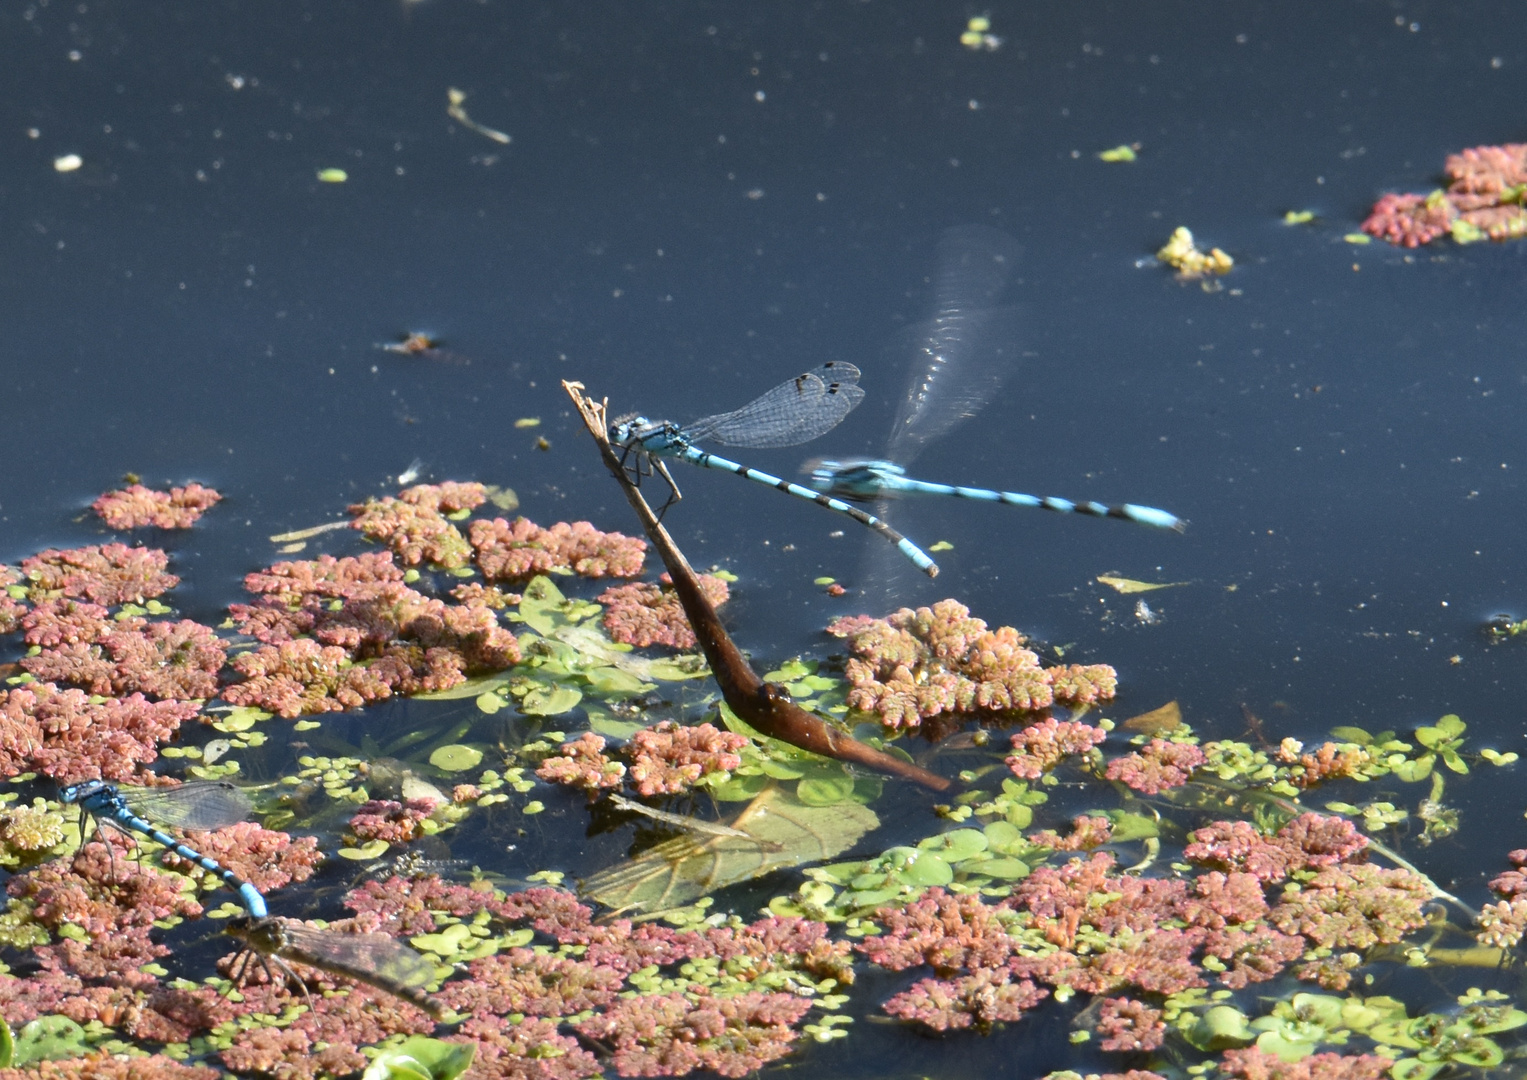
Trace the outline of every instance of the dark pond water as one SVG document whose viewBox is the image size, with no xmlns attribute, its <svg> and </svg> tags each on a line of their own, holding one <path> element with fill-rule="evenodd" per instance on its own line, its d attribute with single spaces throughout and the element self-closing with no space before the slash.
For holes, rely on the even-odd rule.
<svg viewBox="0 0 1527 1080">
<path fill-rule="evenodd" d="M 973 503 L 900 506 L 894 521 L 920 542 L 949 541 L 937 583 L 910 583 L 902 601 L 959 597 L 977 614 L 1119 668 L 1123 714 L 1175 700 L 1204 733 L 1238 736 L 1250 710 L 1274 737 L 1318 738 L 1336 724 L 1405 730 L 1456 711 L 1481 745 L 1521 749 L 1520 648 L 1486 645 L 1478 625 L 1497 611 L 1527 616 L 1523 432 L 1526 246 L 1442 244 L 1417 252 L 1344 242 L 1383 190 L 1431 190 L 1448 152 L 1526 138 L 1527 57 L 1512 4 L 998 3 L 988 12 L 1000 49 L 969 51 L 957 39 L 976 7 L 878 0 L 787 5 L 468 2 L 136 4 L 29 0 L 0 10 L 8 58 L 0 75 L 0 293 L 6 301 L 7 470 L 0 492 L 0 559 L 97 541 L 85 505 L 131 470 L 153 484 L 199 479 L 229 496 L 194 532 L 172 542 L 187 616 L 216 622 L 244 574 L 276 558 L 270 535 L 340 517 L 344 504 L 384 491 L 417 458 L 425 479 L 475 479 L 515 488 L 529 517 L 636 530 L 558 386 L 574 378 L 622 408 L 683 419 L 725 409 L 828 359 L 862 367 L 865 405 L 807 450 L 754 450 L 743 460 L 792 476 L 805 456 L 878 452 L 915 362 L 897 332 L 932 315 L 939 235 L 953 225 L 1001 229 L 1024 249 L 1006 300 L 1024 304 L 1021 365 L 983 412 L 919 457 L 917 473 L 935 479 L 1166 507 L 1192 522 L 1185 535 Z M 669 525 L 694 562 L 739 574 L 729 624 L 761 661 L 826 650 L 821 626 L 870 598 L 823 596 L 819 575 L 864 587 L 872 538 L 824 513 L 729 476 L 686 469 Z M 1427 853 L 1427 869 L 1473 901 L 1524 833 L 1521 802 L 1495 771 L 1448 789 L 1465 828 Z M 1020 1043 L 1039 1073 L 1066 1061 L 1064 1041 L 1041 1030 L 953 1048 L 884 1032 L 811 1057 L 824 1074 L 868 1061 L 889 1075 L 1005 1068 Z M 1149 258 L 1178 224 L 1237 260 L 1219 292 L 1180 282 Z M 1146 597 L 1155 621 L 1094 579 L 1100 574 L 1189 584 Z M 396 355 L 377 348 L 410 330 L 429 330 L 462 364 Z M 504 146 L 447 116 L 453 86 L 473 120 L 513 136 Z M 1139 142 L 1137 162 L 1108 165 L 1098 152 Z M 1307 208 L 1317 220 L 1290 228 L 1281 215 Z"/>
</svg>

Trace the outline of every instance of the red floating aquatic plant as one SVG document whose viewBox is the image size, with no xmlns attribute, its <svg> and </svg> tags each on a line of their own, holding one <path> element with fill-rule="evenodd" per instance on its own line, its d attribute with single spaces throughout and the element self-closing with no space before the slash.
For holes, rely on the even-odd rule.
<svg viewBox="0 0 1527 1080">
<path fill-rule="evenodd" d="M 1017 986 L 1015 1002 L 1033 997 L 1024 981 L 1098 995 L 1168 995 L 1218 982 L 1234 989 L 1270 979 L 1316 950 L 1325 951 L 1295 973 L 1340 990 L 1354 965 L 1328 951 L 1339 947 L 1354 951 L 1397 940 L 1424 923 L 1423 909 L 1433 892 L 1428 882 L 1407 869 L 1383 869 L 1363 863 L 1365 842 L 1344 819 L 1309 813 L 1290 822 L 1273 837 L 1263 837 L 1245 822 L 1219 822 L 1195 832 L 1188 859 L 1228 867 L 1189 878 L 1148 878 L 1118 872 L 1113 855 L 1101 852 L 1057 866 L 1040 865 L 1001 901 L 931 889 L 907 907 L 876 912 L 881 933 L 863 939 L 855 948 L 876 965 L 899 971 L 925 964 L 938 976 L 886 1009 L 938 1029 L 991 1023 L 989 1005 L 999 988 Z M 1157 1040 L 1155 1005 L 1104 1010 L 1104 1035 L 1119 1047 Z M 982 975 L 980 996 L 966 995 L 961 979 Z M 1278 886 L 1290 874 L 1299 874 L 1298 888 Z"/>
<path fill-rule="evenodd" d="M 37 682 L 0 693 L 0 767 L 9 769 L 21 764 L 53 778 L 68 780 L 94 779 L 129 780 L 135 776 L 139 765 L 156 760 L 158 743 L 173 738 L 181 723 L 198 716 L 198 705 L 176 701 L 151 702 L 136 692 L 125 698 L 92 698 L 79 689 L 62 689 L 51 683 Z"/>
<path fill-rule="evenodd" d="M 1295 1061 L 1287 1061 L 1256 1046 L 1226 1051 L 1220 1062 L 1220 1071 L 1224 1076 L 1242 1077 L 1246 1080 L 1381 1080 L 1394 1064 L 1394 1060 L 1378 1055 L 1345 1055 L 1329 1052 L 1312 1054 Z"/>
<path fill-rule="evenodd" d="M 130 548 L 120 542 L 68 550 L 50 549 L 22 561 L 21 568 L 28 585 L 29 596 L 34 602 L 61 597 L 89 600 L 97 604 L 110 606 L 128 602 L 142 603 L 160 595 L 179 584 L 179 578 L 164 571 L 169 558 L 164 551 L 146 548 Z"/>
<path fill-rule="evenodd" d="M 1186 784 L 1194 770 L 1204 763 L 1205 755 L 1198 746 L 1188 743 L 1177 743 L 1157 738 L 1150 741 L 1143 750 L 1116 758 L 1108 764 L 1105 774 L 1108 779 L 1122 782 L 1132 789 L 1150 795 Z"/>
<path fill-rule="evenodd" d="M 1056 702 L 1087 704 L 1113 697 L 1117 674 L 1107 665 L 1042 667 L 1036 654 L 1023 646 L 1026 639 L 1010 626 L 990 631 L 984 621 L 970 617 L 967 607 L 947 599 L 927 608 L 903 609 L 883 620 L 863 616 L 840 619 L 830 625 L 827 632 L 847 640 L 852 656 L 845 669 L 852 688 L 848 701 L 854 708 L 876 713 L 890 727 L 912 727 L 945 713 L 1022 713 L 1045 709 Z"/>
<path fill-rule="evenodd" d="M 306 881 L 324 859 L 316 837 L 294 838 L 284 832 L 266 829 L 254 822 L 238 822 L 212 832 L 192 833 L 193 848 L 212 859 L 263 893 L 278 889 L 294 881 Z M 164 864 L 185 873 L 198 873 L 195 865 L 171 852 L 163 854 Z"/>
<path fill-rule="evenodd" d="M 546 781 L 581 788 L 590 792 L 621 787 L 626 771 L 625 765 L 603 754 L 605 739 L 591 732 L 561 745 L 555 754 L 544 759 L 536 770 L 537 776 Z"/>
<path fill-rule="evenodd" d="M 689 790 L 701 777 L 734 771 L 741 763 L 739 751 L 750 742 L 744 735 L 720 730 L 708 723 L 685 727 L 673 721 L 664 721 L 635 733 L 624 752 L 631 759 L 630 778 L 642 796 L 649 797 L 661 794 L 677 794 Z"/>
<path fill-rule="evenodd" d="M 422 797 L 400 802 L 388 800 L 371 800 L 361 805 L 350 819 L 349 826 L 351 833 L 359 840 L 382 840 L 389 844 L 406 844 L 424 835 L 422 823 L 430 817 L 438 804 L 434 798 Z"/>
<path fill-rule="evenodd" d="M 468 509 L 481 503 L 485 497 L 482 485 L 457 484 L 448 495 L 437 486 L 425 485 L 404 490 L 397 498 L 374 499 L 348 507 L 354 519 L 351 527 L 360 530 L 367 538 L 387 544 L 405 566 L 413 566 L 428 563 L 449 569 L 465 566 L 471 557 L 471 549 L 461 533 L 442 511 Z M 469 488 L 475 491 L 454 490 Z"/>
<path fill-rule="evenodd" d="M 1158 1048 L 1165 1040 L 1166 1026 L 1162 1019 L 1163 1011 L 1136 1000 L 1122 997 L 1105 999 L 1100 1005 L 1097 1032 L 1104 1037 L 1100 1045 L 1104 1050 L 1118 1052 L 1152 1051 Z"/>
<path fill-rule="evenodd" d="M 664 573 L 661 578 L 662 584 L 636 583 L 609 588 L 595 599 L 606 606 L 603 623 L 613 640 L 638 647 L 660 645 L 678 649 L 693 649 L 697 642 L 677 595 L 673 589 L 670 575 Z M 729 598 L 729 588 L 725 580 L 710 574 L 699 574 L 698 579 L 703 594 L 713 607 L 720 607 Z"/>
<path fill-rule="evenodd" d="M 1105 740 L 1107 733 L 1100 728 L 1074 721 L 1058 721 L 1051 716 L 1024 727 L 1010 737 L 1015 753 L 1004 760 L 1014 775 L 1022 779 L 1037 780 L 1057 766 L 1068 756 L 1084 754 Z"/>
<path fill-rule="evenodd" d="M 1446 158 L 1445 171 L 1450 186 L 1427 195 L 1390 193 L 1380 197 L 1361 230 L 1398 246 L 1417 247 L 1450 233 L 1459 241 L 1516 239 L 1527 235 L 1527 210 L 1523 199 L 1527 189 L 1527 143 L 1470 148 Z"/>
<path fill-rule="evenodd" d="M 22 659 L 22 666 L 38 679 L 74 684 L 100 695 L 123 695 L 135 692 L 166 700 L 198 701 L 215 696 L 226 652 L 213 629 L 190 620 L 150 622 L 138 617 L 107 621 L 102 607 L 70 601 L 54 601 L 38 605 L 24 620 L 28 640 L 42 648 L 39 653 Z"/>
<path fill-rule="evenodd" d="M 520 580 L 557 569 L 569 569 L 585 577 L 634 577 L 641 574 L 646 546 L 645 541 L 615 532 L 605 533 L 594 528 L 589 522 L 559 523 L 544 529 L 522 516 L 511 523 L 502 518 L 474 521 L 469 529 L 478 567 L 489 581 Z"/>
<path fill-rule="evenodd" d="M 216 490 L 195 483 L 173 488 L 168 492 L 155 491 L 136 483 L 124 489 L 105 493 L 92 503 L 92 509 L 110 528 L 122 530 L 151 526 L 166 529 L 182 529 L 191 527 L 205 511 L 223 498 Z"/>
<path fill-rule="evenodd" d="M 462 682 L 469 672 L 502 670 L 520 660 L 517 641 L 485 599 L 452 604 L 424 595 L 406 584 L 388 552 L 357 557 L 280 563 L 246 578 L 246 587 L 259 596 L 255 605 L 233 605 L 230 612 L 240 630 L 267 644 L 234 660 L 233 667 L 246 680 L 225 690 L 223 697 L 234 704 L 255 704 L 287 716 L 349 708 L 394 695 L 447 689 Z"/>
</svg>

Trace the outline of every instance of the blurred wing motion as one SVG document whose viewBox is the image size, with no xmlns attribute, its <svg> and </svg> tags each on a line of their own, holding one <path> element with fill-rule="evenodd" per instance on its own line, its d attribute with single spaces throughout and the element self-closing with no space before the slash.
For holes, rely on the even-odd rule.
<svg viewBox="0 0 1527 1080">
<path fill-rule="evenodd" d="M 928 445 L 950 433 L 959 423 L 981 411 L 1016 368 L 1022 353 L 1020 338 L 1024 323 L 1024 308 L 993 306 L 1003 293 L 1021 255 L 1021 247 L 1004 233 L 985 226 L 964 226 L 944 230 L 938 246 L 938 271 L 935 286 L 936 313 L 932 319 L 906 328 L 892 344 L 897 357 L 912 355 L 912 379 L 897 414 L 888 443 L 888 459 L 907 465 Z"/>
</svg>

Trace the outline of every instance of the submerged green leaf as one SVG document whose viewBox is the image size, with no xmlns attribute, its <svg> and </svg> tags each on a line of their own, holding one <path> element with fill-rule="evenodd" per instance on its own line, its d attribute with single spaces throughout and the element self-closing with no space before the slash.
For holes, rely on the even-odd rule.
<svg viewBox="0 0 1527 1080">
<path fill-rule="evenodd" d="M 619 911 L 661 910 L 690 903 L 721 888 L 781 869 L 832 858 L 852 846 L 862 835 L 879 826 L 879 818 L 868 808 L 850 801 L 829 807 L 811 807 L 780 787 L 767 788 L 729 824 L 749 837 L 686 835 L 664 842 L 632 860 L 617 865 L 582 882 L 581 894 Z"/>
<path fill-rule="evenodd" d="M 412 1036 L 398 1046 L 383 1051 L 372 1061 L 363 1074 L 363 1080 L 454 1080 L 465 1072 L 474 1060 L 476 1045 L 472 1043 L 454 1043 L 423 1036 Z"/>
<path fill-rule="evenodd" d="M 524 696 L 520 705 L 521 711 L 527 715 L 536 716 L 558 716 L 571 711 L 582 699 L 582 693 L 575 688 L 564 686 L 537 686 Z"/>
<path fill-rule="evenodd" d="M 453 744 L 437 748 L 429 757 L 429 764 L 446 772 L 463 772 L 477 767 L 483 761 L 483 752 L 473 747 L 460 744 Z"/>
</svg>

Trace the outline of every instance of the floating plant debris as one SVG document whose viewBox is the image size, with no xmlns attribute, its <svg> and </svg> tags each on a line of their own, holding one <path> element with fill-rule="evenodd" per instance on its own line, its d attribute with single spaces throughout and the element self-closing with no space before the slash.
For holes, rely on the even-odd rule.
<svg viewBox="0 0 1527 1080">
<path fill-rule="evenodd" d="M 1361 227 L 1364 233 L 1401 247 L 1418 247 L 1449 234 L 1457 243 L 1470 243 L 1486 239 L 1500 241 L 1527 237 L 1527 143 L 1475 147 L 1447 157 L 1443 168 L 1449 186 L 1424 195 L 1412 193 L 1391 193 L 1382 195 Z"/>
<path fill-rule="evenodd" d="M 1186 227 L 1180 226 L 1173 231 L 1166 245 L 1156 253 L 1157 260 L 1176 269 L 1180 278 L 1190 279 L 1227 274 L 1233 267 L 1234 261 L 1227 253 L 1216 247 L 1205 253 L 1197 247 L 1192 233 Z"/>
<path fill-rule="evenodd" d="M 124 489 L 106 493 L 95 500 L 91 508 L 110 528 L 122 530 L 153 526 L 165 529 L 185 529 L 195 523 L 205 511 L 222 499 L 222 495 L 213 489 L 194 483 L 165 492 L 155 491 L 135 483 Z"/>
</svg>

